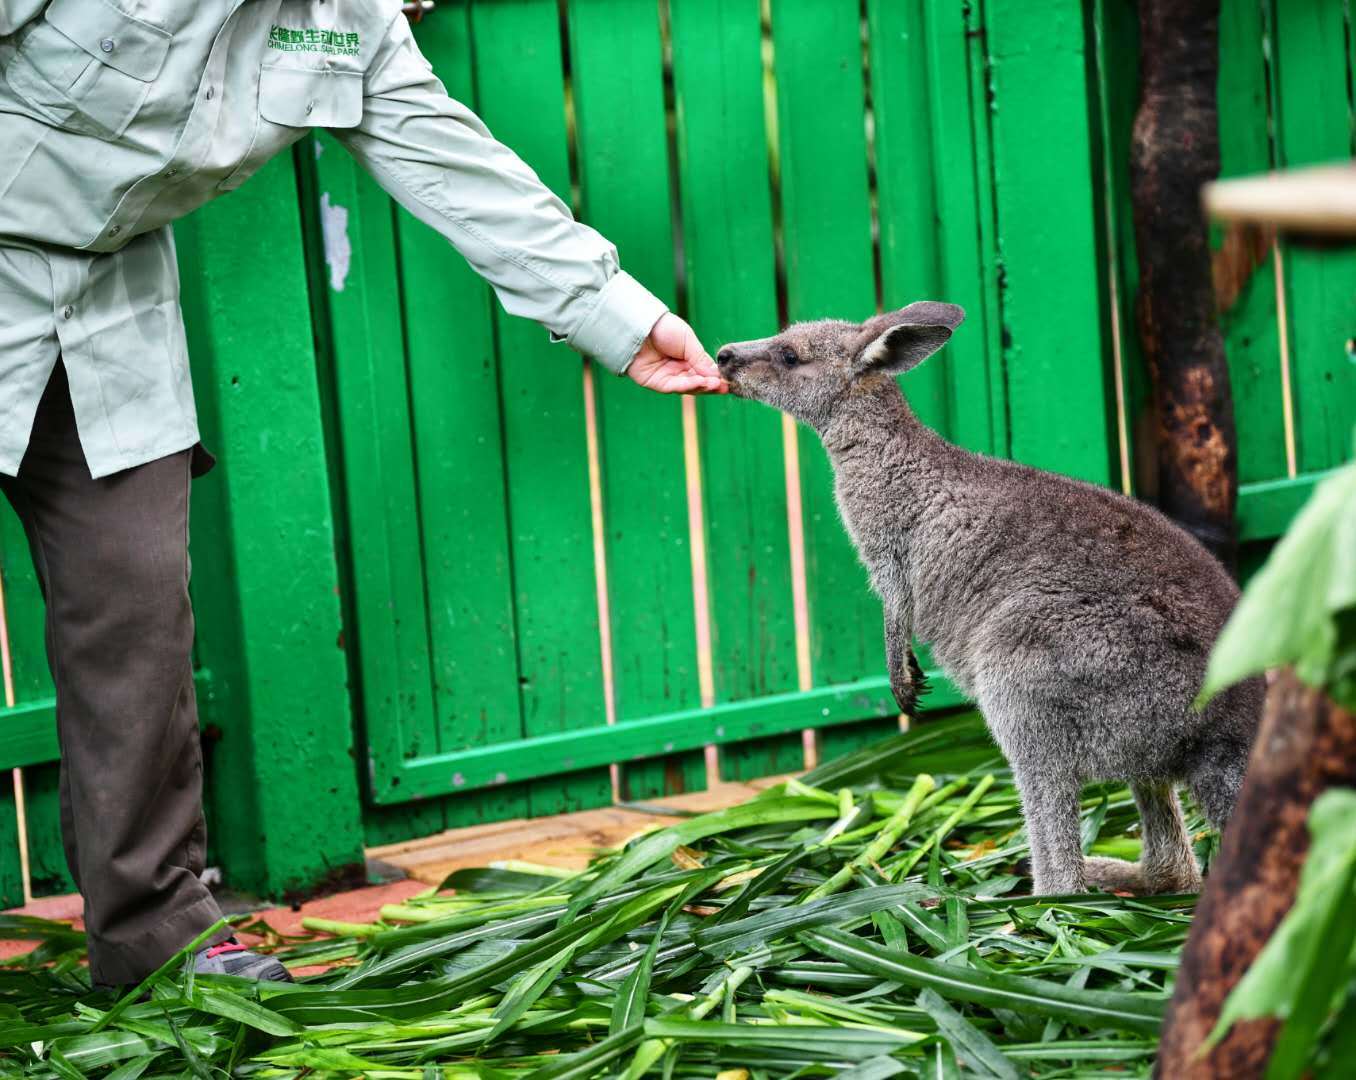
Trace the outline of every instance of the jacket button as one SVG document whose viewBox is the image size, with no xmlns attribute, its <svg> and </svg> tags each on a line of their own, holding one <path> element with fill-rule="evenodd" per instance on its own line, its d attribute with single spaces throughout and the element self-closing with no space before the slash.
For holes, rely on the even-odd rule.
<svg viewBox="0 0 1356 1080">
<path fill-rule="evenodd" d="M 313 111 L 315 106 L 315 101 L 311 101 L 306 104 L 305 109 L 306 114 L 310 115 Z"/>
<path fill-rule="evenodd" d="M 101 50 L 106 53 L 111 53 L 115 47 L 115 41 L 111 38 L 105 38 L 100 43 Z"/>
<path fill-rule="evenodd" d="M 209 87 L 206 92 L 206 99 L 211 100 L 214 95 L 214 87 Z"/>
<path fill-rule="evenodd" d="M 68 320 L 74 315 L 74 308 L 70 305 L 66 305 L 62 311 L 62 318 Z"/>
<path fill-rule="evenodd" d="M 115 225 L 110 229 L 109 234 L 110 237 L 115 237 L 120 234 L 121 230 L 121 226 Z"/>
</svg>

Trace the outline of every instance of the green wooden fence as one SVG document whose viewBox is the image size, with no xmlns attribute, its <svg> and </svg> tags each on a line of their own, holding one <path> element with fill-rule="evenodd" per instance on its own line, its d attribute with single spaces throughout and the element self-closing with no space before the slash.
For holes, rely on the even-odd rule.
<svg viewBox="0 0 1356 1080">
<path fill-rule="evenodd" d="M 896 725 L 883 667 L 879 611 L 832 508 L 828 465 L 814 437 L 746 401 L 664 399 L 582 365 L 536 327 L 508 317 L 447 244 L 402 212 L 324 135 L 178 228 L 185 300 L 204 427 L 222 465 L 195 488 L 193 537 L 200 673 L 216 859 L 238 885 L 274 893 L 350 872 L 368 845 L 473 822 L 601 805 L 614 799 L 612 763 L 626 798 L 699 787 L 708 781 L 706 746 L 718 746 L 720 774 L 739 778 L 801 767 L 804 729 L 816 729 L 820 755 L 835 754 Z M 448 0 L 416 32 L 440 77 L 620 250 L 624 265 L 690 318 L 709 345 L 769 333 L 787 318 L 860 317 L 925 296 L 963 303 L 970 319 L 946 351 L 905 381 L 924 420 L 963 445 L 1130 490 L 1136 487 L 1147 394 L 1132 327 L 1135 266 L 1125 163 L 1136 96 L 1135 10 L 1126 0 Z M 1249 563 L 1279 534 L 1320 473 L 1343 459 L 1356 415 L 1356 256 L 1230 246 L 1224 314 L 1241 444 L 1240 524 Z M 1352 155 L 1349 5 L 1265 0 L 1224 6 L 1220 87 L 1224 172 L 1229 175 Z M 17 835 L 10 768 L 21 768 L 33 891 L 69 889 L 58 846 L 53 707 L 42 655 L 40 603 L 16 521 L 0 520 L 13 707 L 0 711 L 0 834 Z M 22 896 L 17 844 L 0 846 L 0 898 Z M 942 682 L 932 704 L 959 700 Z"/>
</svg>

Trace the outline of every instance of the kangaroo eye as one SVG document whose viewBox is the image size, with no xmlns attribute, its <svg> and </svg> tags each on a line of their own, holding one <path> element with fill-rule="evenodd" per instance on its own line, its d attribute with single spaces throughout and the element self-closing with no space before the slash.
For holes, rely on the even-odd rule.
<svg viewBox="0 0 1356 1080">
<path fill-rule="evenodd" d="M 789 346 L 781 346 L 779 350 L 779 358 L 784 366 L 788 368 L 793 367 L 800 363 L 800 359 L 794 349 Z"/>
</svg>

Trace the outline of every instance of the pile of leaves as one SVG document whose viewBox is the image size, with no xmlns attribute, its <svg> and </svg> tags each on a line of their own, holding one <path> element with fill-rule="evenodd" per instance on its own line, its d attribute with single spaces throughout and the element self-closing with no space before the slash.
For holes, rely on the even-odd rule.
<svg viewBox="0 0 1356 1080">
<path fill-rule="evenodd" d="M 1194 897 L 1031 897 L 1023 863 L 1027 850 L 1016 790 L 978 716 L 938 719 L 824 766 L 741 805 L 643 834 L 575 875 L 519 865 L 455 873 L 441 889 L 388 909 L 374 925 L 320 924 L 331 935 L 278 942 L 278 955 L 293 968 L 331 962 L 331 970 L 286 986 L 184 974 L 180 959 L 121 997 L 90 991 L 79 933 L 57 924 L 9 918 L 0 934 L 41 938 L 37 951 L 0 969 L 0 1074 L 55 1077 L 273 1077 L 328 1076 L 481 1078 L 716 1077 L 728 1080 L 804 1077 L 1063 1077 L 1147 1075 Z M 1137 815 L 1128 792 L 1109 787 L 1088 792 L 1082 823 L 1086 850 L 1128 858 L 1138 856 Z M 1188 822 L 1205 855 L 1214 838 L 1191 811 Z"/>
</svg>

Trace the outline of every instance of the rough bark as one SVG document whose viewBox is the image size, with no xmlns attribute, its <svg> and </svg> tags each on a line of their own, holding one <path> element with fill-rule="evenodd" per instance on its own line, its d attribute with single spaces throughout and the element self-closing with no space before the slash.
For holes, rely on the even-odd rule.
<svg viewBox="0 0 1356 1080">
<path fill-rule="evenodd" d="M 1184 951 L 1160 1046 L 1157 1076 L 1164 1080 L 1230 1080 L 1263 1076 L 1280 1023 L 1268 1018 L 1237 1023 L 1207 1055 L 1197 1057 L 1198 1050 L 1214 1026 L 1227 997 L 1293 903 L 1299 875 L 1309 844 L 1307 817 L 1313 800 L 1330 786 L 1356 786 L 1356 715 L 1339 708 L 1320 692 L 1305 687 L 1286 670 L 1270 688 L 1265 714 L 1240 797 L 1209 875 Z"/>
<path fill-rule="evenodd" d="M 1141 0 L 1141 99 L 1133 130 L 1130 167 L 1140 284 L 1137 313 L 1140 338 L 1153 383 L 1157 422 L 1159 505 L 1232 567 L 1236 546 L 1234 516 L 1237 493 L 1237 453 L 1231 389 L 1211 281 L 1211 253 L 1200 199 L 1202 185 L 1219 174 L 1219 151 L 1216 93 L 1218 70 L 1218 0 Z"/>
</svg>

